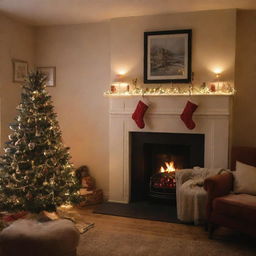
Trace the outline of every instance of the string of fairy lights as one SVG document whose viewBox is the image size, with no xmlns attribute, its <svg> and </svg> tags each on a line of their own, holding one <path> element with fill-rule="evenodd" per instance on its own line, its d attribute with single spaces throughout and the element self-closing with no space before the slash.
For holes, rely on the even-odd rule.
<svg viewBox="0 0 256 256">
<path fill-rule="evenodd" d="M 192 86 L 172 85 L 169 87 L 164 87 L 158 86 L 160 87 L 146 88 L 136 88 L 130 89 L 128 83 L 126 86 L 120 85 L 121 86 L 116 85 L 113 91 L 113 86 L 108 90 L 104 92 L 104 96 L 176 96 L 209 95 L 234 95 L 235 91 L 234 87 L 229 83 L 222 83 L 221 86 L 217 86 L 213 87 L 213 83 L 211 86 Z"/>
</svg>

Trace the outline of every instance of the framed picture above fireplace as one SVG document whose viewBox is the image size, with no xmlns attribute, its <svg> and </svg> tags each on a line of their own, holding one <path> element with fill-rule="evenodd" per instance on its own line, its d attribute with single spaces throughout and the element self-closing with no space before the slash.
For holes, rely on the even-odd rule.
<svg viewBox="0 0 256 256">
<path fill-rule="evenodd" d="M 174 30 L 162 31 L 144 32 L 144 83 L 187 83 L 191 82 L 191 44 L 192 32 L 191 28 L 186 30 Z"/>
</svg>

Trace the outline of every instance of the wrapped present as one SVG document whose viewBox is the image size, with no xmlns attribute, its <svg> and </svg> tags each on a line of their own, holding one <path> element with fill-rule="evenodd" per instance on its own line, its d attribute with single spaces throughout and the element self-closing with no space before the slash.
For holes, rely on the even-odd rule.
<svg viewBox="0 0 256 256">
<path fill-rule="evenodd" d="M 90 191 L 86 191 L 82 189 L 81 188 L 80 193 L 84 199 L 84 200 L 81 201 L 78 206 L 81 207 L 102 203 L 103 199 L 103 191 L 101 189 L 97 189 Z"/>
</svg>

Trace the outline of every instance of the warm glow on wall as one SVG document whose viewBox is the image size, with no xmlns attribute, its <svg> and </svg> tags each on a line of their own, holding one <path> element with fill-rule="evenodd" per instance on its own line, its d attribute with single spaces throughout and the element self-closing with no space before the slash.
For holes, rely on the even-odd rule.
<svg viewBox="0 0 256 256">
<path fill-rule="evenodd" d="M 126 74 L 127 72 L 127 70 L 123 69 L 119 69 L 117 72 L 118 75 L 122 75 L 122 76 Z"/>
<path fill-rule="evenodd" d="M 213 69 L 213 72 L 217 75 L 221 74 L 223 71 L 224 70 L 220 67 L 217 67 Z"/>
<path fill-rule="evenodd" d="M 111 71 L 112 75 L 117 75 L 115 74 L 122 75 L 126 75 L 124 76 L 130 75 L 131 71 L 133 68 L 133 63 L 130 63 L 122 60 L 121 62 L 116 63 L 111 66 Z"/>
<path fill-rule="evenodd" d="M 207 68 L 210 72 L 216 74 L 214 75 L 221 74 L 225 71 L 225 72 L 230 69 L 229 65 L 224 61 L 214 60 L 216 61 L 209 62 L 207 66 L 208 66 Z"/>
</svg>

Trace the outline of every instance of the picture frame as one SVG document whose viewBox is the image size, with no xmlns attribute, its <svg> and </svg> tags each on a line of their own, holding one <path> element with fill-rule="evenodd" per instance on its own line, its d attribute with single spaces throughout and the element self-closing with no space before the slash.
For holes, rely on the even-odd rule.
<svg viewBox="0 0 256 256">
<path fill-rule="evenodd" d="M 46 86 L 48 87 L 52 87 L 56 86 L 56 67 L 52 66 L 48 66 L 50 67 L 37 67 L 37 70 L 42 72 L 43 73 L 47 76 Z"/>
<path fill-rule="evenodd" d="M 12 60 L 13 66 L 13 82 L 16 83 L 20 83 L 24 82 L 24 78 L 27 76 L 28 72 L 28 62 L 26 61 L 15 59 Z"/>
<path fill-rule="evenodd" d="M 185 30 L 176 30 L 160 31 L 144 32 L 144 83 L 191 83 L 191 53 L 192 29 L 187 29 Z"/>
</svg>

